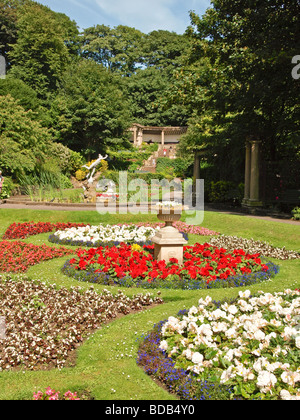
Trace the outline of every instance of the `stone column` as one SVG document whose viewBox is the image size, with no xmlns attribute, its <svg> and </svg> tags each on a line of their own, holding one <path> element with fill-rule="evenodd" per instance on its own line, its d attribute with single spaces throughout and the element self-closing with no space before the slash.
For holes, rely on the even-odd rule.
<svg viewBox="0 0 300 420">
<path fill-rule="evenodd" d="M 143 130 L 142 128 L 138 128 L 137 139 L 137 146 L 140 147 L 142 146 L 143 140 Z"/>
<path fill-rule="evenodd" d="M 161 148 L 163 151 L 165 144 L 165 134 L 164 130 L 162 130 L 161 137 Z"/>
<path fill-rule="evenodd" d="M 262 206 L 262 204 L 260 200 L 260 193 L 259 189 L 260 175 L 259 163 L 260 157 L 260 146 L 261 142 L 256 140 L 252 140 L 254 141 L 251 141 L 251 166 L 250 189 L 250 198 L 249 202 L 251 206 Z"/>
<path fill-rule="evenodd" d="M 251 173 L 251 145 L 249 141 L 246 142 L 246 147 L 245 166 L 245 182 L 244 199 L 244 203 L 246 203 L 250 198 L 250 193 Z"/>
<path fill-rule="evenodd" d="M 133 130 L 134 145 L 136 148 L 137 146 L 137 127 L 135 126 L 134 125 Z"/>
</svg>

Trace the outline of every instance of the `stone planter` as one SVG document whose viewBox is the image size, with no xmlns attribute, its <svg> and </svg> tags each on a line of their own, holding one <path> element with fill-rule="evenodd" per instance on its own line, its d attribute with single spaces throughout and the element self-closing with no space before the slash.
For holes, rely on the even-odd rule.
<svg viewBox="0 0 300 420">
<path fill-rule="evenodd" d="M 181 217 L 181 211 L 179 210 L 170 209 L 168 210 L 164 210 L 160 209 L 158 212 L 157 216 L 159 220 L 164 222 L 167 224 L 164 226 L 172 226 L 174 222 L 179 221 Z"/>
</svg>

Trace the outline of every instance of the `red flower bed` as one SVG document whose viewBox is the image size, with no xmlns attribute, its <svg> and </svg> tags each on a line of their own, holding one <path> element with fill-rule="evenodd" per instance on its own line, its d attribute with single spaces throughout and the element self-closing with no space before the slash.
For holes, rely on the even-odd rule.
<svg viewBox="0 0 300 420">
<path fill-rule="evenodd" d="M 74 253 L 74 251 L 61 247 L 59 248 L 49 247 L 45 245 L 38 246 L 17 241 L 13 242 L 3 241 L 0 244 L 0 272 L 23 272 L 27 271 L 28 267 L 38 264 L 39 262 L 55 258 L 59 258 L 66 255 L 70 255 Z"/>
<path fill-rule="evenodd" d="M 8 228 L 3 237 L 4 240 L 13 239 L 24 239 L 30 236 L 37 235 L 43 233 L 48 233 L 54 230 L 64 230 L 69 228 L 76 227 L 86 226 L 86 224 L 80 223 L 82 224 L 76 223 L 59 223 L 37 222 L 39 223 L 31 222 L 25 223 L 14 223 Z"/>
<path fill-rule="evenodd" d="M 77 253 L 77 257 L 70 260 L 69 265 L 78 272 L 87 271 L 95 273 L 103 273 L 107 275 L 112 279 L 120 279 L 129 277 L 135 280 L 139 279 L 148 281 L 149 284 L 156 279 L 165 280 L 171 276 L 180 278 L 188 281 L 197 279 L 202 281 L 205 280 L 206 284 L 213 282 L 218 279 L 225 280 L 230 277 L 264 271 L 268 271 L 268 266 L 263 264 L 258 254 L 253 255 L 247 254 L 242 250 L 236 250 L 231 254 L 225 249 L 212 246 L 207 243 L 203 245 L 198 244 L 184 247 L 184 265 L 179 267 L 178 260 L 172 259 L 167 265 L 165 261 L 155 261 L 151 251 L 154 246 L 145 246 L 143 250 L 137 251 L 129 245 L 122 244 L 111 248 L 107 247 L 94 248 L 87 251 L 80 249 Z"/>
</svg>

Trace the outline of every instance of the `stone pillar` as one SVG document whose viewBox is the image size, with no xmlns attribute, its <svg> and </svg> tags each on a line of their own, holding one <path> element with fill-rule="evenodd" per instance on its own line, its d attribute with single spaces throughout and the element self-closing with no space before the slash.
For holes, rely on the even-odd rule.
<svg viewBox="0 0 300 420">
<path fill-rule="evenodd" d="M 162 130 L 161 137 L 161 148 L 163 151 L 165 144 L 165 134 L 164 130 Z"/>
<path fill-rule="evenodd" d="M 250 197 L 250 192 L 251 172 L 251 145 L 248 141 L 246 144 L 246 152 L 245 171 L 245 199 L 249 199 Z"/>
<path fill-rule="evenodd" d="M 248 140 L 246 143 L 246 151 L 245 174 L 245 194 L 243 202 L 243 206 L 253 210 L 257 207 L 261 207 L 263 204 L 260 199 L 260 146 L 261 142 L 258 140 Z"/>
<path fill-rule="evenodd" d="M 137 146 L 140 147 L 142 146 L 143 140 L 143 130 L 142 128 L 138 128 L 137 137 Z"/>
<path fill-rule="evenodd" d="M 251 170 L 250 193 L 250 202 L 257 206 L 261 206 L 262 204 L 260 201 L 260 193 L 259 189 L 260 173 L 259 163 L 260 155 L 260 141 L 252 141 L 251 144 Z"/>
<path fill-rule="evenodd" d="M 134 125 L 133 130 L 134 145 L 136 148 L 137 146 L 137 127 L 135 126 Z"/>
</svg>

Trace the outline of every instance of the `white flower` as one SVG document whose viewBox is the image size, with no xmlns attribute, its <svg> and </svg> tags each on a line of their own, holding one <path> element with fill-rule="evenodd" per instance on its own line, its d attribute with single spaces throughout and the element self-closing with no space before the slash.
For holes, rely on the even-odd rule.
<svg viewBox="0 0 300 420">
<path fill-rule="evenodd" d="M 198 352 L 195 352 L 192 357 L 192 362 L 195 364 L 202 364 L 204 358 L 203 355 Z"/>
<path fill-rule="evenodd" d="M 198 308 L 197 308 L 194 306 L 190 308 L 188 314 L 189 315 L 193 315 L 198 313 Z"/>
<path fill-rule="evenodd" d="M 182 208 L 182 203 L 177 202 L 173 201 L 164 201 L 156 204 L 156 207 L 160 209 L 161 208 Z"/>
<path fill-rule="evenodd" d="M 226 318 L 226 312 L 223 311 L 219 309 L 216 310 L 211 313 L 211 317 L 215 320 L 222 318 Z"/>
<path fill-rule="evenodd" d="M 233 359 L 234 353 L 233 349 L 229 349 L 224 357 L 224 359 L 228 360 L 230 363 Z"/>
<path fill-rule="evenodd" d="M 251 291 L 247 290 L 244 292 L 240 291 L 239 294 L 240 297 L 242 298 L 246 298 L 246 299 L 250 297 L 251 293 Z"/>
<path fill-rule="evenodd" d="M 300 349 L 300 335 L 297 335 L 295 340 L 295 344 L 298 349 Z"/>
<path fill-rule="evenodd" d="M 236 375 L 233 371 L 234 367 L 232 364 L 227 370 L 223 371 L 223 372 L 221 376 L 220 383 L 223 384 L 227 382 L 229 380 L 235 377 Z"/>
<path fill-rule="evenodd" d="M 242 299 L 238 301 L 238 303 L 240 306 L 240 310 L 243 312 L 251 312 L 253 310 L 253 306 L 247 303 L 245 300 Z"/>
<path fill-rule="evenodd" d="M 293 336 L 297 334 L 297 330 L 294 328 L 289 327 L 285 327 L 284 332 L 280 335 L 286 340 L 288 340 Z"/>
<path fill-rule="evenodd" d="M 234 305 L 232 305 L 227 308 L 229 309 L 227 309 L 230 314 L 235 315 L 238 311 L 237 307 Z"/>
<path fill-rule="evenodd" d="M 211 326 L 208 324 L 203 324 L 199 327 L 198 328 L 198 334 L 202 335 L 209 336 L 213 335 L 213 333 L 211 329 Z"/>
<path fill-rule="evenodd" d="M 183 357 L 184 355 L 186 359 L 191 360 L 192 358 L 193 353 L 192 352 L 190 349 L 187 349 L 182 352 Z"/>
<path fill-rule="evenodd" d="M 225 335 L 226 337 L 232 339 L 230 338 L 235 338 L 237 335 L 236 329 L 233 327 L 231 328 L 229 328 L 225 333 Z"/>
<path fill-rule="evenodd" d="M 254 333 L 254 338 L 259 341 L 263 341 L 265 338 L 265 333 L 263 331 L 259 330 Z"/>
<path fill-rule="evenodd" d="M 165 352 L 168 348 L 168 344 L 166 340 L 162 340 L 164 341 L 161 341 L 159 348 L 162 350 L 165 350 Z"/>
<path fill-rule="evenodd" d="M 212 325 L 212 330 L 215 332 L 226 332 L 228 327 L 226 323 L 224 322 L 213 322 Z"/>
<path fill-rule="evenodd" d="M 212 301 L 212 298 L 209 296 L 207 296 L 205 300 L 201 298 L 200 298 L 198 302 L 199 307 L 199 311 L 200 310 L 204 309 L 204 307 L 209 305 Z"/>
<path fill-rule="evenodd" d="M 277 383 L 277 379 L 275 375 L 267 371 L 260 371 L 257 380 L 257 386 L 262 389 L 260 390 L 265 393 L 272 387 Z"/>
<path fill-rule="evenodd" d="M 296 386 L 294 385 L 298 382 L 300 382 L 300 375 L 298 372 L 286 371 L 281 374 L 281 378 L 283 382 L 291 386 Z"/>
<path fill-rule="evenodd" d="M 292 398 L 291 393 L 290 395 L 289 391 L 285 390 L 283 390 L 280 392 L 280 396 L 282 400 L 291 400 Z"/>
</svg>

